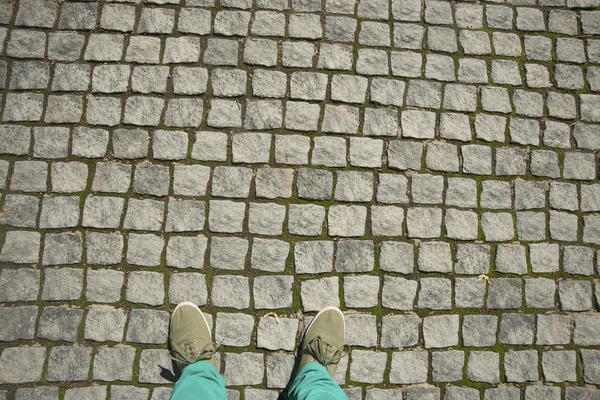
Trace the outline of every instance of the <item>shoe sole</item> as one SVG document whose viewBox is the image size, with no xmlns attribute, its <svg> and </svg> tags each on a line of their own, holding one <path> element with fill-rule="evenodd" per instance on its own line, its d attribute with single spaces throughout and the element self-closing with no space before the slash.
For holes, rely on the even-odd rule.
<svg viewBox="0 0 600 400">
<path fill-rule="evenodd" d="M 212 334 L 209 329 L 210 327 L 204 315 L 197 305 L 191 302 L 182 302 L 177 305 L 173 311 L 173 314 L 181 307 L 186 305 L 191 306 L 197 310 L 198 312 L 202 317 L 204 321 L 207 326 L 209 333 L 211 341 L 212 339 Z M 173 319 L 170 323 L 170 328 L 172 328 Z"/>
<path fill-rule="evenodd" d="M 344 334 L 345 332 L 345 319 L 342 312 L 341 311 L 338 307 L 332 306 L 328 306 L 323 309 L 313 318 L 308 326 L 304 331 L 302 338 L 302 341 L 304 341 L 307 332 L 308 332 L 312 325 L 319 316 L 323 313 L 327 311 L 333 310 L 338 312 L 338 313 L 342 315 L 343 324 L 344 328 Z"/>
</svg>

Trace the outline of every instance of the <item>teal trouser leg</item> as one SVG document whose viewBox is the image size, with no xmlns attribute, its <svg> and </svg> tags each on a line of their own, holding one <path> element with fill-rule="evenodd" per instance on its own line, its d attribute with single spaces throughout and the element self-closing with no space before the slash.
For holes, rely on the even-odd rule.
<svg viewBox="0 0 600 400">
<path fill-rule="evenodd" d="M 186 367 L 172 390 L 171 399 L 176 400 L 227 400 L 226 384 L 225 380 L 212 364 L 206 361 L 199 361 Z"/>
<path fill-rule="evenodd" d="M 288 392 L 288 396 L 290 400 L 348 400 L 347 396 L 335 381 L 331 377 L 325 367 L 315 361 L 304 366 L 293 382 Z"/>
</svg>

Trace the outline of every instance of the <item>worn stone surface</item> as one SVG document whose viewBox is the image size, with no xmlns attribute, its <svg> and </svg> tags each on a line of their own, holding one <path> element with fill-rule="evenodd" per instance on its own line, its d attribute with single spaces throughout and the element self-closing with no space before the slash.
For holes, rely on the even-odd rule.
<svg viewBox="0 0 600 400">
<path fill-rule="evenodd" d="M 167 349 L 170 310 L 185 300 L 201 306 L 217 340 L 226 347 L 215 355 L 226 376 L 230 398 L 276 398 L 290 379 L 300 331 L 322 307 L 340 306 L 346 317 L 346 343 L 354 347 L 333 376 L 351 399 L 544 399 L 597 397 L 598 373 L 598 329 L 600 216 L 597 152 L 600 148 L 600 17 L 598 0 L 523 0 L 450 3 L 438 0 L 187 0 L 113 1 L 107 3 L 24 0 L 17 2 L 0 1 L 0 39 L 6 60 L 0 61 L 0 192 L 0 314 L 9 322 L 0 329 L 0 398 L 168 398 L 173 379 Z M 398 389 L 388 385 L 419 385 Z M 265 313 L 277 311 L 278 321 Z"/>
</svg>

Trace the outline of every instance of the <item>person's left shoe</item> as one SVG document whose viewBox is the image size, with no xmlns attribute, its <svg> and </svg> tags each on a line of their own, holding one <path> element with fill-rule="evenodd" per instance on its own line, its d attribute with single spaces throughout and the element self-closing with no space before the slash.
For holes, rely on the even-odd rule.
<svg viewBox="0 0 600 400">
<path fill-rule="evenodd" d="M 194 304 L 190 302 L 181 302 L 175 309 L 172 314 L 170 325 L 170 341 L 173 357 L 180 372 L 188 365 L 200 361 L 208 361 L 217 367 L 214 355 L 217 352 L 218 348 L 212 340 L 211 333 L 207 322 L 201 310 Z"/>
</svg>

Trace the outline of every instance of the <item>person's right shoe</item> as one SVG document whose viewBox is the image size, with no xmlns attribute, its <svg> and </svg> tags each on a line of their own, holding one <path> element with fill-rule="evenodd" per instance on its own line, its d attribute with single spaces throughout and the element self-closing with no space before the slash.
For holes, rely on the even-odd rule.
<svg viewBox="0 0 600 400">
<path fill-rule="evenodd" d="M 178 304 L 172 314 L 170 326 L 170 342 L 173 356 L 171 358 L 175 361 L 180 373 L 188 365 L 200 361 L 207 361 L 211 363 L 216 367 L 216 360 L 214 356 L 218 348 L 212 340 L 211 334 L 208 324 L 201 311 L 196 305 L 190 302 L 183 302 Z"/>
<path fill-rule="evenodd" d="M 341 358 L 344 354 L 343 350 L 345 342 L 345 323 L 343 313 L 336 307 L 326 307 L 318 313 L 309 325 L 305 332 L 301 346 L 301 356 L 298 368 L 297 373 L 310 362 L 317 362 L 324 366 L 333 378 L 339 362 Z"/>
</svg>

